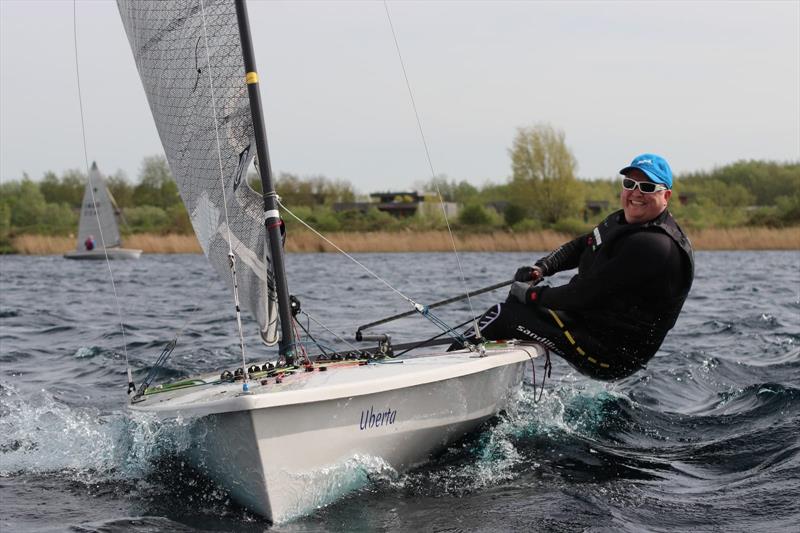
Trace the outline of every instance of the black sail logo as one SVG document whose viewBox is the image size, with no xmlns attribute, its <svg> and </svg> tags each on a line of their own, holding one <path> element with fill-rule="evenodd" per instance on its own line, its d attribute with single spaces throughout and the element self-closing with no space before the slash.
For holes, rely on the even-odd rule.
<svg viewBox="0 0 800 533">
<path fill-rule="evenodd" d="M 233 184 L 233 190 L 236 191 L 246 173 L 248 165 L 250 161 L 250 155 L 251 145 L 249 144 L 239 155 L 239 161 L 235 172 Z"/>
</svg>

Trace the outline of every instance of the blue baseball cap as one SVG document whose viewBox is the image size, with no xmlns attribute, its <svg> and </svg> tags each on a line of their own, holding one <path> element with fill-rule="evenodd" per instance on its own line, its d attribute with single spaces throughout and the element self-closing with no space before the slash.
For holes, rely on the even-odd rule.
<svg viewBox="0 0 800 533">
<path fill-rule="evenodd" d="M 619 171 L 620 174 L 625 175 L 635 168 L 645 173 L 651 182 L 662 184 L 671 190 L 673 182 L 673 175 L 670 166 L 664 158 L 655 154 L 645 153 L 634 158 L 630 165 Z"/>
</svg>

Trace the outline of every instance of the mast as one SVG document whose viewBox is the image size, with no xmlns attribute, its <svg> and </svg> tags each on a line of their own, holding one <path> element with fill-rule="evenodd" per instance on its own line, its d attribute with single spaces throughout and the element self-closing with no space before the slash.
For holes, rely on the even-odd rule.
<svg viewBox="0 0 800 533">
<path fill-rule="evenodd" d="M 264 121 L 259 89 L 259 81 L 256 66 L 247 10 L 244 0 L 235 0 L 235 5 L 246 73 L 246 77 L 257 152 L 257 163 L 262 185 L 267 236 L 275 275 L 276 291 L 278 302 L 278 310 L 281 329 L 281 339 L 279 345 L 279 353 L 289 365 L 294 360 L 294 347 L 289 296 L 280 231 L 281 222 L 273 182 Z"/>
</svg>

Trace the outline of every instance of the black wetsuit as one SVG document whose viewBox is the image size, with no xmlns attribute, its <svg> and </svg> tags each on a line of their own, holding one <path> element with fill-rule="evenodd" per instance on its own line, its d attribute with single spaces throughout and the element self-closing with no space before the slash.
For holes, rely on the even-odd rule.
<svg viewBox="0 0 800 533">
<path fill-rule="evenodd" d="M 524 304 L 513 297 L 487 311 L 479 320 L 482 336 L 490 340 L 513 338 L 538 341 L 555 351 L 581 372 L 594 378 L 612 380 L 628 376 L 643 367 L 659 348 L 668 331 L 673 327 L 692 284 L 694 267 L 692 249 L 688 239 L 666 209 L 658 218 L 645 224 L 627 224 L 622 210 L 612 214 L 591 232 L 565 244 L 536 263 L 546 276 L 578 267 L 578 273 L 567 284 L 556 287 L 537 286 L 532 300 Z M 466 335 L 474 337 L 474 331 Z"/>
</svg>

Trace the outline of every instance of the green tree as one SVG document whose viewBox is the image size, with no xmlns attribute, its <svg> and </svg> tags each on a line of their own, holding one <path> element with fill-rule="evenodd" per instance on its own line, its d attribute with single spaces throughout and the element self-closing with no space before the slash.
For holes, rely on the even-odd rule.
<svg viewBox="0 0 800 533">
<path fill-rule="evenodd" d="M 145 232 L 162 233 L 169 231 L 171 221 L 169 215 L 164 209 L 150 205 L 145 205 L 127 209 L 126 214 L 127 221 L 133 233 Z"/>
<path fill-rule="evenodd" d="M 777 215 L 780 220 L 783 224 L 800 224 L 800 189 L 790 196 L 781 196 L 776 199 Z"/>
<path fill-rule="evenodd" d="M 402 222 L 396 218 L 385 212 L 381 211 L 374 207 L 369 207 L 364 213 L 356 210 L 349 210 L 336 213 L 340 228 L 345 228 L 349 231 L 367 231 L 390 230 L 395 229 L 400 226 Z"/>
<path fill-rule="evenodd" d="M 322 206 L 318 206 L 312 211 L 310 216 L 305 219 L 308 224 L 317 231 L 323 232 L 338 231 L 341 227 L 341 223 L 331 209 Z"/>
<path fill-rule="evenodd" d="M 79 213 L 65 203 L 46 203 L 43 215 L 43 219 L 39 226 L 39 231 L 48 234 L 66 235 L 76 231 L 78 224 Z"/>
<path fill-rule="evenodd" d="M 88 179 L 86 174 L 76 169 L 72 169 L 64 172 L 61 178 L 61 197 L 53 200 L 57 204 L 63 202 L 76 209 L 81 209 L 86 184 Z"/>
<path fill-rule="evenodd" d="M 503 211 L 503 216 L 506 226 L 512 227 L 521 222 L 525 219 L 526 210 L 523 207 L 513 203 L 508 203 Z"/>
<path fill-rule="evenodd" d="M 289 206 L 311 206 L 315 205 L 313 194 L 311 190 L 311 185 L 306 181 L 301 180 L 299 176 L 289 173 L 280 173 L 275 180 L 275 188 L 284 203 Z"/>
<path fill-rule="evenodd" d="M 12 192 L 13 196 L 11 206 L 11 225 L 18 228 L 35 232 L 45 221 L 46 203 L 45 199 L 39 188 L 37 183 L 31 181 L 27 175 L 24 175 L 22 181 L 18 183 Z"/>
<path fill-rule="evenodd" d="M 296 219 L 290 215 L 284 215 L 283 219 L 285 224 L 287 233 L 290 235 L 299 231 L 306 231 L 306 228 Z M 312 211 L 312 208 L 307 206 L 297 206 L 292 208 L 292 212 L 303 221 L 307 221 L 311 215 Z"/>
<path fill-rule="evenodd" d="M 460 204 L 464 204 L 468 203 L 477 197 L 480 194 L 477 188 L 465 180 L 458 182 L 454 180 L 450 180 L 443 174 L 432 178 L 427 182 L 422 185 L 422 190 L 428 192 L 439 192 L 445 202 L 455 202 Z"/>
<path fill-rule="evenodd" d="M 536 216 L 546 223 L 551 224 L 579 213 L 583 203 L 582 189 L 575 177 L 576 159 L 566 144 L 564 133 L 546 124 L 541 124 L 526 128 L 519 128 L 509 153 L 512 161 L 512 177 L 510 185 L 511 202 L 524 208 L 531 208 Z"/>
<path fill-rule="evenodd" d="M 319 192 L 317 193 L 322 195 L 324 204 L 329 205 L 340 202 L 351 202 L 355 200 L 355 192 L 352 185 L 345 180 L 331 180 L 321 176 L 315 178 L 320 180 Z"/>
<path fill-rule="evenodd" d="M 514 198 L 511 189 L 511 183 L 499 184 L 487 183 L 481 188 L 475 198 L 480 198 L 480 201 L 484 203 L 508 201 Z"/>
<path fill-rule="evenodd" d="M 167 231 L 185 235 L 191 235 L 194 231 L 188 214 L 183 203 L 178 203 L 166 209 L 169 227 L 168 227 Z"/>
<path fill-rule="evenodd" d="M 352 202 L 356 196 L 351 184 L 343 180 L 331 180 L 323 176 L 314 176 L 305 178 L 289 173 L 280 173 L 275 180 L 275 190 L 287 206 L 312 206 L 331 205 L 337 202 Z M 253 189 L 261 191 L 260 184 Z"/>
<path fill-rule="evenodd" d="M 790 196 L 800 189 L 800 163 L 782 163 L 767 161 L 747 161 L 743 160 L 717 168 L 709 172 L 695 172 L 682 175 L 678 181 L 689 191 L 695 191 L 703 186 L 709 180 L 714 180 L 726 187 L 741 186 L 754 196 L 753 202 L 757 205 L 764 206 L 775 205 L 777 197 Z"/>
<path fill-rule="evenodd" d="M 60 180 L 54 172 L 50 171 L 46 172 L 39 184 L 39 188 L 46 202 L 57 204 L 64 203 L 75 209 L 80 209 L 86 184 L 86 175 L 78 170 L 68 170 L 62 174 Z"/>
<path fill-rule="evenodd" d="M 0 195 L 0 253 L 6 253 L 10 251 L 11 229 L 12 231 L 11 220 L 11 210 L 8 204 L 5 200 L 5 196 Z M 1 185 L 0 187 L 0 192 L 3 192 Z"/>
<path fill-rule="evenodd" d="M 721 184 L 718 188 L 712 188 L 712 193 L 714 198 L 717 205 L 728 208 L 743 208 L 752 205 L 755 201 L 755 196 L 749 192 L 745 186 L 738 184 L 734 184 L 726 187 Z M 711 183 L 717 180 L 711 180 Z"/>
<path fill-rule="evenodd" d="M 108 188 L 115 201 L 117 206 L 121 209 L 134 206 L 133 205 L 134 188 L 129 183 L 125 174 L 122 170 L 118 170 L 115 174 L 107 179 Z"/>
<path fill-rule="evenodd" d="M 61 181 L 55 173 L 51 171 L 47 171 L 39 184 L 39 188 L 46 201 L 50 203 L 62 200 L 61 193 Z"/>
<path fill-rule="evenodd" d="M 487 209 L 483 206 L 479 204 L 471 204 L 462 208 L 458 216 L 459 223 L 465 226 L 476 227 L 488 227 L 492 226 L 494 222 L 493 218 Z"/>
<path fill-rule="evenodd" d="M 152 206 L 165 209 L 180 202 L 177 186 L 171 174 L 166 158 L 162 155 L 144 157 L 140 174 L 140 182 L 133 190 L 133 203 L 137 206 Z"/>
</svg>

